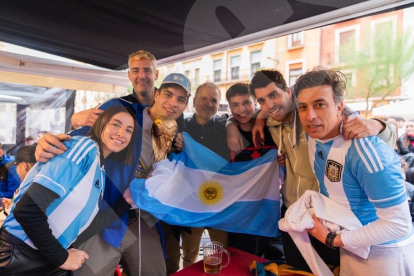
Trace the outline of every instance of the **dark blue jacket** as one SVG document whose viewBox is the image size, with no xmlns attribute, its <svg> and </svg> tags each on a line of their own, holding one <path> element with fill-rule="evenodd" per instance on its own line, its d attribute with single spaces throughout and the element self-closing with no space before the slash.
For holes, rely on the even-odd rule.
<svg viewBox="0 0 414 276">
<path fill-rule="evenodd" d="M 14 157 L 5 155 L 3 155 L 0 159 L 0 198 L 4 197 L 7 198 L 11 199 L 12 198 L 15 191 L 19 186 L 21 182 L 21 181 L 16 171 L 16 166 L 14 163 Z"/>
</svg>

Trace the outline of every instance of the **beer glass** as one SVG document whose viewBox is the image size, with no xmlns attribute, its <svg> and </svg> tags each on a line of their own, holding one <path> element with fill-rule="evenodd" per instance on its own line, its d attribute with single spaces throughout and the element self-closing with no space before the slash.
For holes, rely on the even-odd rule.
<svg viewBox="0 0 414 276">
<path fill-rule="evenodd" d="M 229 265 L 231 258 L 229 252 L 225 249 L 224 249 L 222 244 L 218 242 L 208 242 L 203 244 L 203 256 L 204 268 L 204 272 L 208 274 L 217 274 L 221 272 L 221 269 L 226 267 Z M 223 252 L 227 255 L 228 259 L 226 264 L 222 266 L 222 258 Z"/>
</svg>

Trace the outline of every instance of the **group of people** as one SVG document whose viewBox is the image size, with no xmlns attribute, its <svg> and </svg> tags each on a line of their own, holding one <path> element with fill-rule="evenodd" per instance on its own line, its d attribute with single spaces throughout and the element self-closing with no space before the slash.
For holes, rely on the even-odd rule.
<svg viewBox="0 0 414 276">
<path fill-rule="evenodd" d="M 278 163 L 286 168 L 281 192 L 283 201 L 282 216 L 308 190 L 317 191 L 350 209 L 363 225 L 360 229 L 333 234 L 314 216 L 314 227 L 309 229 L 312 244 L 323 260 L 332 265 L 341 265 L 341 275 L 414 275 L 414 237 L 399 160 L 392 148 L 396 138 L 392 128 L 384 122 L 376 119 L 366 120 L 344 110 L 343 99 L 346 88 L 343 74 L 339 71 L 325 68 L 316 68 L 300 77 L 293 88 L 289 88 L 281 73 L 276 70 L 257 71 L 249 84 L 237 83 L 225 91 L 232 116 L 216 116 L 222 92 L 214 83 L 207 82 L 197 87 L 194 97 L 195 114 L 185 120 L 182 114 L 188 103 L 192 85 L 184 75 L 176 73 L 168 75 L 157 90 L 153 83 L 159 78 L 155 57 L 149 52 L 141 50 L 130 55 L 128 75 L 134 89 L 131 95 L 109 100 L 97 108 L 76 113 L 72 117 L 73 131 L 67 135 L 45 134 L 36 146 L 36 163 L 22 182 L 1 231 L 0 242 L 0 275 L 112 275 L 120 262 L 126 275 L 170 275 L 179 269 L 181 241 L 183 263 L 185 267 L 193 263 L 197 257 L 203 228 L 178 227 L 156 220 L 151 214 L 139 209 L 134 209 L 128 191 L 129 184 L 134 178 L 149 178 L 155 162 L 154 153 L 160 151 L 153 142 L 153 122 L 162 115 L 177 120 L 178 132 L 171 150 L 180 151 L 184 146 L 181 133 L 185 131 L 196 141 L 230 162 L 248 161 L 261 156 L 271 149 L 278 149 Z M 269 239 L 258 236 L 225 232 L 219 229 L 208 229 L 211 239 L 256 254 L 261 254 Z M 286 262 L 299 269 L 311 271 L 289 233 L 281 232 Z M 337 247 L 345 246 L 356 247 L 362 245 L 371 246 L 371 252 L 366 260 Z"/>
</svg>

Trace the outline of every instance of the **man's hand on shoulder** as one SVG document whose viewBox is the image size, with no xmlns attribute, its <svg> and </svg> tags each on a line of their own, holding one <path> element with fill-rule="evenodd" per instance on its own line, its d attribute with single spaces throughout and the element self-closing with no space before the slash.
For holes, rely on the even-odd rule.
<svg viewBox="0 0 414 276">
<path fill-rule="evenodd" d="M 93 126 L 94 123 L 99 116 L 103 111 L 104 110 L 95 109 L 99 106 L 94 107 L 94 108 L 78 112 L 72 115 L 71 120 L 72 125 L 74 128 L 78 128 L 82 126 Z"/>
<path fill-rule="evenodd" d="M 345 140 L 347 140 L 355 138 L 359 138 L 377 135 L 384 130 L 385 126 L 379 121 L 374 119 L 366 119 L 359 117 L 349 117 L 344 119 L 343 124 L 343 129 L 342 134 Z"/>
<path fill-rule="evenodd" d="M 39 162 L 46 162 L 50 159 L 57 155 L 63 154 L 67 149 L 61 142 L 63 140 L 68 140 L 72 137 L 70 135 L 62 134 L 55 135 L 48 133 L 46 133 L 38 142 L 35 153 L 36 160 Z"/>
</svg>

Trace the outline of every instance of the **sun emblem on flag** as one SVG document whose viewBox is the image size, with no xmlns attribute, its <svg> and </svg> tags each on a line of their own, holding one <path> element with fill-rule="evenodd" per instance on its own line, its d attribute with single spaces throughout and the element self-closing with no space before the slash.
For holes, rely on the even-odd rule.
<svg viewBox="0 0 414 276">
<path fill-rule="evenodd" d="M 215 181 L 205 181 L 199 186 L 198 193 L 198 197 L 200 202 L 206 205 L 214 205 L 218 203 L 223 199 L 224 195 L 224 189 L 222 185 L 219 182 Z"/>
</svg>

